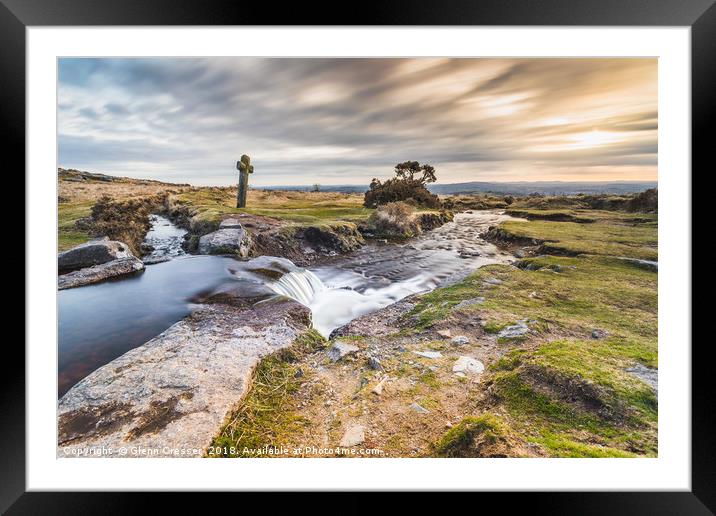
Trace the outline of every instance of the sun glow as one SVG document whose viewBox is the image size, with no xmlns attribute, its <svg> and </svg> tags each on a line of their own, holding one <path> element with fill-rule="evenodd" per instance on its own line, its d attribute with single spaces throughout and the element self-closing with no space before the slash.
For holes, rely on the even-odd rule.
<svg viewBox="0 0 716 516">
<path fill-rule="evenodd" d="M 594 147 L 608 144 L 616 142 L 622 139 L 620 133 L 595 130 L 589 132 L 577 133 L 571 136 L 570 138 L 573 142 L 570 146 L 573 148 L 577 148 Z"/>
</svg>

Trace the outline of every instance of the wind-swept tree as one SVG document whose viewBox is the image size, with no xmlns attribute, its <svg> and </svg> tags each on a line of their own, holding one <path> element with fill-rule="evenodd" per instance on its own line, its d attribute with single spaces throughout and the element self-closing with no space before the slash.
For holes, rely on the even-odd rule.
<svg viewBox="0 0 716 516">
<path fill-rule="evenodd" d="M 369 191 L 364 194 L 364 206 L 374 208 L 380 205 L 392 202 L 403 201 L 431 208 L 440 208 L 440 202 L 437 196 L 429 192 L 425 185 L 436 181 L 436 172 L 434 167 L 428 164 L 421 164 L 416 161 L 406 161 L 396 165 L 394 169 L 395 177 L 383 183 L 375 177 L 371 182 Z"/>
</svg>

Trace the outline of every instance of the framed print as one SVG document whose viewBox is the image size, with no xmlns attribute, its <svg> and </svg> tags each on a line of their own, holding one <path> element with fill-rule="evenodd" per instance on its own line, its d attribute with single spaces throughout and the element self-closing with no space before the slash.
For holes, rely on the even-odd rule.
<svg viewBox="0 0 716 516">
<path fill-rule="evenodd" d="M 182 7 L 167 3 L 4 2 L 2 8 L 3 120 L 16 169 L 26 171 L 26 368 L 12 367 L 5 376 L 2 508 L 10 514 L 96 512 L 111 502 L 116 513 L 129 511 L 141 491 L 409 491 L 528 492 L 545 511 L 707 514 L 715 508 L 712 428 L 704 346 L 691 339 L 691 171 L 706 160 L 706 128 L 713 110 L 715 9 L 710 1 L 605 3 L 546 1 L 363 6 L 350 27 L 303 9 L 298 17 L 220 2 Z"/>
</svg>

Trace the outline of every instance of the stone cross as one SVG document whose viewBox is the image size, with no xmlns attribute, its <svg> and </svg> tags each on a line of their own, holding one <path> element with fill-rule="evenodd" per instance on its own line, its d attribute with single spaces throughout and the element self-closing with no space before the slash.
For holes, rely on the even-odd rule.
<svg viewBox="0 0 716 516">
<path fill-rule="evenodd" d="M 239 171 L 239 179 L 237 195 L 237 201 L 236 208 L 242 208 L 246 206 L 246 201 L 248 186 L 249 174 L 253 173 L 254 169 L 253 165 L 250 164 L 250 157 L 247 155 L 242 155 L 240 161 L 237 162 L 237 168 Z"/>
</svg>

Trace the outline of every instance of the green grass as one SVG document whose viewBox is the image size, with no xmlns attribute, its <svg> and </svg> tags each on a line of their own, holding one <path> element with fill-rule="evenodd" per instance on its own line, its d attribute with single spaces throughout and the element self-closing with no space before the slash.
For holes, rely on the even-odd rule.
<svg viewBox="0 0 716 516">
<path fill-rule="evenodd" d="M 624 451 L 617 448 L 580 443 L 545 431 L 541 437 L 532 439 L 531 442 L 541 445 L 544 449 L 548 450 L 551 456 L 564 458 L 625 458 L 636 457 L 636 454 Z"/>
<path fill-rule="evenodd" d="M 284 438 L 305 424 L 305 420 L 291 403 L 291 395 L 297 391 L 304 379 L 296 377 L 297 368 L 294 364 L 301 357 L 323 347 L 326 341 L 316 332 L 311 330 L 298 337 L 290 347 L 264 357 L 259 363 L 253 375 L 251 388 L 238 409 L 229 415 L 228 419 L 212 442 L 210 447 L 217 447 L 222 452 L 211 457 L 250 457 L 257 456 L 256 451 L 265 446 L 278 447 L 284 444 Z"/>
<path fill-rule="evenodd" d="M 459 283 L 422 295 L 410 314 L 418 331 L 445 320 L 457 320 L 466 316 L 478 317 L 486 334 L 494 334 L 518 320 L 527 320 L 534 333 L 523 342 L 498 342 L 504 353 L 489 369 L 485 379 L 494 398 L 494 407 L 506 416 L 510 435 L 524 442 L 536 444 L 546 455 L 568 457 L 606 457 L 653 456 L 657 453 L 657 399 L 650 387 L 625 370 L 636 363 L 655 368 L 658 362 L 657 337 L 657 273 L 609 255 L 656 258 L 656 223 L 646 222 L 625 223 L 624 220 L 651 218 L 642 214 L 616 214 L 610 223 L 598 221 L 608 216 L 591 210 L 585 215 L 597 221 L 589 223 L 557 222 L 541 220 L 503 223 L 500 228 L 519 235 L 542 240 L 561 240 L 550 245 L 561 245 L 575 252 L 582 247 L 590 253 L 573 257 L 549 255 L 521 260 L 520 268 L 498 265 L 482 267 Z M 485 302 L 456 311 L 454 307 L 461 301 L 482 296 Z M 607 338 L 591 338 L 592 329 L 606 330 Z M 486 278 L 500 278 L 500 285 L 485 285 Z"/>
<path fill-rule="evenodd" d="M 504 233 L 519 238 L 535 239 L 546 242 L 547 252 L 554 254 L 588 254 L 614 256 L 651 260 L 658 260 L 657 241 L 658 228 L 655 223 L 619 224 L 612 220 L 592 223 L 558 222 L 542 220 L 534 220 L 529 222 L 507 221 L 501 224 L 500 228 Z"/>
<path fill-rule="evenodd" d="M 76 229 L 75 224 L 78 219 L 89 216 L 93 202 L 70 203 L 60 203 L 58 206 L 58 251 L 63 251 L 90 240 L 90 235 L 83 231 Z"/>
<path fill-rule="evenodd" d="M 542 220 L 553 220 L 584 223 L 609 223 L 625 225 L 644 224 L 655 224 L 658 218 L 657 214 L 634 213 L 609 210 L 597 210 L 573 208 L 543 209 L 527 208 L 509 208 L 505 212 L 510 215 L 518 217 Z"/>
<path fill-rule="evenodd" d="M 358 222 L 366 220 L 372 211 L 362 206 L 362 196 L 353 195 L 301 192 L 279 192 L 250 190 L 247 207 L 241 209 L 235 208 L 235 191 L 227 188 L 202 188 L 187 191 L 177 195 L 178 200 L 189 204 L 195 209 L 197 219 L 204 221 L 217 221 L 225 214 L 245 213 L 281 219 L 300 224 L 312 225 L 323 222 L 343 221 Z"/>
</svg>

